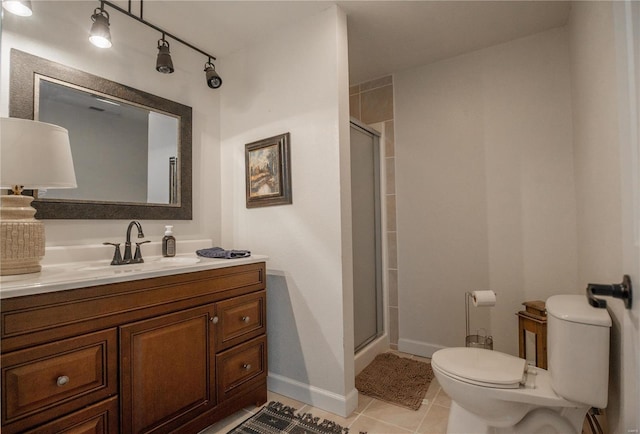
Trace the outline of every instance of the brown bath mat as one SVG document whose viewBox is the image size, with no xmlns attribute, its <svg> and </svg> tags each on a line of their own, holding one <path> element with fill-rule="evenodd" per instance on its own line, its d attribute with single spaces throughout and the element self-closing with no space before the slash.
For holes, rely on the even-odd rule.
<svg viewBox="0 0 640 434">
<path fill-rule="evenodd" d="M 391 353 L 384 353 L 377 356 L 361 373 L 356 376 L 355 385 L 359 392 L 374 398 L 414 410 L 418 410 L 422 403 L 430 383 L 434 375 L 430 364 L 416 360 L 400 357 Z"/>
</svg>

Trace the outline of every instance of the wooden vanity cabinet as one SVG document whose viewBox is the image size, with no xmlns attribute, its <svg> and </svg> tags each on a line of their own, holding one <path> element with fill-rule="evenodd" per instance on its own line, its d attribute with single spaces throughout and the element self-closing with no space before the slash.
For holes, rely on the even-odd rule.
<svg viewBox="0 0 640 434">
<path fill-rule="evenodd" d="M 211 365 L 215 358 L 215 347 L 209 344 L 214 333 L 208 322 L 214 317 L 214 305 L 208 305 L 130 324 L 120 328 L 121 395 L 122 423 L 130 433 L 152 432 L 158 427 L 182 418 L 196 415 L 209 405 L 216 406 L 215 386 L 215 371 Z"/>
<path fill-rule="evenodd" d="M 2 395 L 2 431 L 8 434 L 20 432 L 39 433 L 196 433 L 217 421 L 249 405 L 266 403 L 266 379 L 267 373 L 265 263 L 250 264 L 0 300 Z"/>
</svg>

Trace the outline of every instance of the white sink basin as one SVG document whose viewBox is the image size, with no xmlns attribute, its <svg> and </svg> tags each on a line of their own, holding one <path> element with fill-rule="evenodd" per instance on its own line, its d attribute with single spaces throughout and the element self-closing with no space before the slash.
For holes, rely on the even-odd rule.
<svg viewBox="0 0 640 434">
<path fill-rule="evenodd" d="M 88 264 L 79 268 L 78 271 L 95 272 L 107 272 L 116 274 L 121 273 L 159 269 L 186 266 L 200 262 L 200 258 L 193 256 L 177 256 L 175 257 L 154 257 L 146 259 L 144 263 L 139 263 L 120 265 L 111 265 L 109 261 L 101 261 Z"/>
<path fill-rule="evenodd" d="M 192 256 L 185 256 L 181 257 L 177 256 L 175 257 L 163 257 L 158 259 L 154 258 L 147 261 L 150 263 L 157 262 L 162 264 L 175 265 L 186 265 L 195 264 L 200 262 L 200 258 Z"/>
<path fill-rule="evenodd" d="M 79 268 L 78 267 L 78 271 L 94 271 L 107 270 L 111 268 L 112 267 L 109 262 L 105 263 L 102 263 L 102 262 L 98 264 L 94 263 L 90 265 L 83 266 Z"/>
</svg>

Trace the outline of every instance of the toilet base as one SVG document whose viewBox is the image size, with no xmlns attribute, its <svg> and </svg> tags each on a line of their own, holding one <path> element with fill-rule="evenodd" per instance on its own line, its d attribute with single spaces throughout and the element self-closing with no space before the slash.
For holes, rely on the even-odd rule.
<svg viewBox="0 0 640 434">
<path fill-rule="evenodd" d="M 494 434 L 493 428 L 489 427 L 485 421 L 474 414 L 469 412 L 461 407 L 454 401 L 452 400 L 449 414 L 447 430 L 447 434 L 467 434 L 471 433 L 478 434 Z"/>
<path fill-rule="evenodd" d="M 489 426 L 486 421 L 461 407 L 454 401 L 452 401 L 448 421 L 447 434 L 466 434 L 470 433 L 479 434 L 581 434 L 582 426 L 588 407 L 574 408 L 563 408 L 555 410 L 550 408 L 538 408 L 530 412 L 519 422 L 515 426 L 501 428 Z"/>
</svg>

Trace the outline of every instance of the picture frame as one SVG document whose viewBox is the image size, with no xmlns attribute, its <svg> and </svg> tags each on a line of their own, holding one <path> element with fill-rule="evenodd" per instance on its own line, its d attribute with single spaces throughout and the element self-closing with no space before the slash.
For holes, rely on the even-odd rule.
<svg viewBox="0 0 640 434">
<path fill-rule="evenodd" d="M 290 159 L 290 132 L 246 144 L 245 149 L 246 195 L 246 208 L 253 208 L 280 205 L 292 204 L 292 193 Z"/>
</svg>

